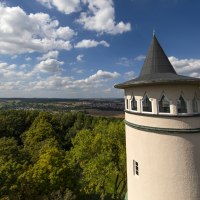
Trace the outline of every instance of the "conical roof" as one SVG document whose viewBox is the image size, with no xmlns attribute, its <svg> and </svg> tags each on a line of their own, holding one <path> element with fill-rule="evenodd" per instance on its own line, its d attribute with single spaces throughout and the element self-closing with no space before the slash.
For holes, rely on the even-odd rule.
<svg viewBox="0 0 200 200">
<path fill-rule="evenodd" d="M 139 85 L 145 85 L 166 84 L 171 84 L 176 83 L 183 84 L 187 83 L 188 84 L 200 84 L 200 79 L 179 75 L 176 72 L 165 53 L 158 41 L 155 35 L 154 35 L 147 55 L 140 73 L 139 77 L 123 83 L 115 85 L 115 88 L 123 89 L 134 86 Z"/>
<path fill-rule="evenodd" d="M 176 73 L 168 58 L 160 45 L 155 35 L 154 35 L 149 49 L 148 53 L 141 71 L 140 76 L 157 73 L 171 73 L 176 74 Z"/>
</svg>

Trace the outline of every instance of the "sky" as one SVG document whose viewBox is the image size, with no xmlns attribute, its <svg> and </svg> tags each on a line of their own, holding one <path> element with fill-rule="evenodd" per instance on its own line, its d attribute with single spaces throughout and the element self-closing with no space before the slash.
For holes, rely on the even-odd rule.
<svg viewBox="0 0 200 200">
<path fill-rule="evenodd" d="M 6 97 L 45 98 L 123 98 L 123 90 L 114 89 L 114 85 L 134 78 L 138 76 L 151 42 L 154 29 L 160 43 L 172 64 L 179 74 L 195 77 L 200 77 L 200 28 L 199 24 L 200 14 L 200 0 L 195 0 L 78 0 L 0 0 L 0 98 Z"/>
</svg>

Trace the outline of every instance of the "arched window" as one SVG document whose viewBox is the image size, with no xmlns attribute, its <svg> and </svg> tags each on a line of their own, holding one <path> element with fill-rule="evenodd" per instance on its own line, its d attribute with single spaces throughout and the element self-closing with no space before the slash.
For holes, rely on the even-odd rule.
<svg viewBox="0 0 200 200">
<path fill-rule="evenodd" d="M 137 111 L 137 102 L 134 96 L 133 95 L 131 102 L 131 110 Z"/>
<path fill-rule="evenodd" d="M 152 106 L 151 102 L 148 97 L 149 96 L 145 95 L 142 101 L 142 107 L 144 112 L 152 112 Z"/>
<path fill-rule="evenodd" d="M 128 111 L 129 107 L 129 101 L 130 100 L 126 99 L 126 108 Z"/>
<path fill-rule="evenodd" d="M 198 103 L 196 97 L 194 97 L 192 101 L 192 108 L 194 113 L 197 113 L 198 111 Z"/>
<path fill-rule="evenodd" d="M 170 113 L 170 104 L 166 97 L 164 96 L 166 95 L 162 95 L 161 99 L 159 101 L 159 112 L 166 113 Z"/>
<path fill-rule="evenodd" d="M 179 100 L 177 102 L 177 109 L 178 113 L 187 113 L 187 105 L 183 97 L 182 98 L 182 94 L 179 98 Z"/>
</svg>

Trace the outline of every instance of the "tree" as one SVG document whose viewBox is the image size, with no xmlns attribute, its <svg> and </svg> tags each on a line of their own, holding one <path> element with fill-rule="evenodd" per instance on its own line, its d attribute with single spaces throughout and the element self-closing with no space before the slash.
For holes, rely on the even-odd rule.
<svg viewBox="0 0 200 200">
<path fill-rule="evenodd" d="M 30 167 L 18 178 L 22 181 L 23 185 L 22 185 L 24 192 L 23 196 L 26 196 L 27 199 L 33 199 L 37 198 L 37 199 L 41 196 L 48 195 L 55 191 L 61 190 L 62 191 L 66 189 L 69 185 L 70 181 L 70 170 L 68 169 L 68 165 L 66 161 L 66 152 L 54 146 L 49 147 L 48 145 L 43 147 L 42 152 L 39 156 L 38 160 L 32 165 L 28 166 Z"/>
<path fill-rule="evenodd" d="M 58 137 L 52 126 L 47 120 L 43 114 L 40 114 L 35 120 L 29 129 L 29 130 L 23 133 L 22 138 L 25 150 L 29 153 L 32 161 L 35 162 L 39 156 L 39 152 L 41 148 L 42 148 L 47 141 L 50 142 L 54 143 Z M 58 142 L 56 142 L 57 144 L 58 146 Z"/>
<path fill-rule="evenodd" d="M 19 143 L 20 141 L 20 136 L 23 132 L 27 130 L 32 123 L 35 118 L 38 114 L 38 112 L 32 111 L 2 111 L 4 112 L 0 112 L 0 136 L 3 137 L 1 136 L 13 137 L 18 140 Z"/>
<path fill-rule="evenodd" d="M 24 157 L 23 152 L 17 144 L 17 141 L 13 138 L 8 138 L 2 137 L 4 138 L 0 138 L 0 196 L 1 198 L 4 194 L 10 196 L 13 200 L 17 195 L 18 197 L 19 191 L 18 177 L 23 171 L 24 167 L 26 164 Z"/>
<path fill-rule="evenodd" d="M 86 193 L 99 193 L 101 200 L 105 199 L 106 196 L 112 194 L 113 199 L 123 199 L 125 191 L 126 183 L 125 144 L 124 128 L 124 124 L 119 121 L 113 122 L 109 122 L 106 120 L 101 120 L 94 128 L 94 130 L 81 130 L 76 136 L 73 140 L 73 147 L 70 152 L 71 156 L 71 161 L 72 167 L 80 167 L 81 171 L 82 181 L 82 185 Z"/>
<path fill-rule="evenodd" d="M 63 193 L 59 190 L 51 193 L 49 200 L 74 200 L 76 199 L 76 195 L 74 195 L 72 191 L 67 188 L 64 192 L 65 193 Z"/>
<path fill-rule="evenodd" d="M 80 112 L 54 113 L 49 112 L 15 111 L 5 111 L 0 113 L 0 187 L 0 198 L 7 199 L 28 200 L 52 200 L 59 199 L 74 200 L 76 193 L 77 199 L 88 200 L 111 199 L 122 199 L 126 185 L 125 147 L 124 128 L 124 123 L 120 120 L 94 117 L 88 116 Z"/>
<path fill-rule="evenodd" d="M 56 115 L 51 115 L 48 113 L 41 113 L 35 120 L 29 129 L 22 135 L 24 147 L 24 150 L 28 152 L 30 159 L 29 164 L 27 168 L 24 173 L 19 176 L 20 181 L 23 195 L 21 195 L 27 199 L 43 199 L 45 195 L 47 197 L 54 191 L 64 191 L 67 187 L 71 185 L 70 171 L 68 165 L 66 158 L 66 151 L 62 149 L 59 134 L 55 132 L 54 128 L 51 123 L 58 125 L 56 129 L 58 131 L 59 124 Z"/>
</svg>

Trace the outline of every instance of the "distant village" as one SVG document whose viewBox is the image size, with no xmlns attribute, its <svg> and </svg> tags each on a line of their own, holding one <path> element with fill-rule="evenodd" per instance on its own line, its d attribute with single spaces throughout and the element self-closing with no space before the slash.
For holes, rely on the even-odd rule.
<svg viewBox="0 0 200 200">
<path fill-rule="evenodd" d="M 83 111 L 87 113 L 94 114 L 100 113 L 100 111 L 103 111 L 106 116 L 106 111 L 110 115 L 120 114 L 123 113 L 124 109 L 124 100 L 122 99 L 61 99 L 41 98 L 43 99 L 35 98 L 4 98 L 0 99 L 0 110 L 30 110 L 51 111 Z"/>
</svg>

